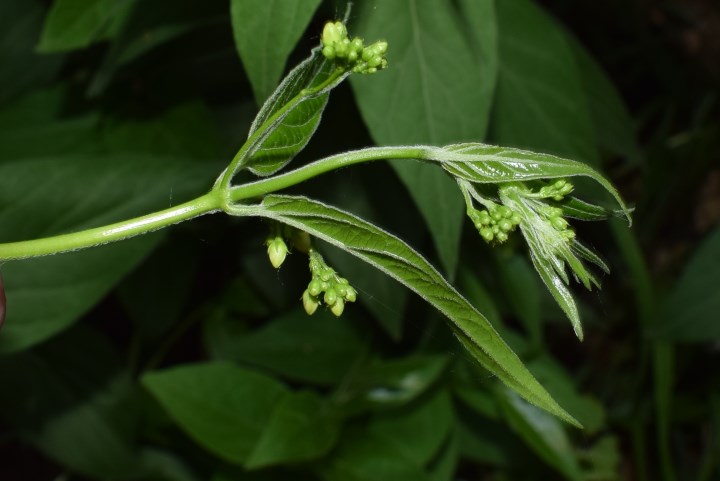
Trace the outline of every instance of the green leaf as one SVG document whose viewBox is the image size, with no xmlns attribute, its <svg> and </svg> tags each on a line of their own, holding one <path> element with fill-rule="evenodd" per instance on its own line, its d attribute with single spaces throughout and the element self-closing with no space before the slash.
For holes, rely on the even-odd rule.
<svg viewBox="0 0 720 481">
<path fill-rule="evenodd" d="M 231 0 L 231 15 L 235 44 L 251 83 L 258 105 L 262 104 L 277 84 L 282 74 L 288 57 L 310 22 L 321 0 L 273 0 L 261 2 L 250 0 Z"/>
<path fill-rule="evenodd" d="M 139 419 L 137 407 L 132 400 L 132 381 L 128 372 L 122 370 L 113 348 L 106 338 L 86 328 L 76 328 L 36 349 L 13 356 L 0 358 L 0 382 L 3 387 L 3 394 L 0 398 L 0 416 L 7 427 L 12 427 L 26 441 L 67 468 L 89 477 L 99 479 L 125 479 L 142 475 L 144 467 L 136 447 L 136 429 Z"/>
<path fill-rule="evenodd" d="M 463 7 L 471 18 L 464 20 L 449 2 L 387 0 L 382 2 L 361 2 L 358 7 L 358 30 L 368 38 L 385 38 L 389 45 L 388 56 L 389 68 L 377 76 L 353 78 L 352 84 L 361 113 L 374 140 L 380 145 L 424 143 L 439 145 L 457 141 L 485 138 L 497 68 L 495 56 L 495 21 L 490 1 L 463 2 Z M 404 162 L 392 162 L 393 167 L 409 191 L 427 223 L 445 271 L 452 278 L 458 261 L 459 242 L 463 220 L 463 203 L 455 185 L 439 171 L 420 164 Z"/>
<path fill-rule="evenodd" d="M 534 342 L 536 347 L 541 347 L 542 338 L 541 293 L 536 277 L 524 257 L 517 255 L 510 256 L 512 257 L 499 259 L 500 279 L 511 309 L 523 324 L 527 333 Z"/>
<path fill-rule="evenodd" d="M 339 423 L 330 406 L 324 399 L 311 392 L 299 392 L 285 397 L 277 404 L 257 444 L 245 463 L 247 468 L 252 469 L 283 463 L 291 463 L 316 459 L 328 452 L 336 442 L 339 430 Z"/>
<path fill-rule="evenodd" d="M 384 440 L 388 445 L 392 445 L 397 452 L 420 467 L 428 465 L 448 439 L 454 424 L 453 407 L 447 390 L 439 389 L 419 399 L 402 410 L 393 411 L 376 415 L 368 424 L 368 430 L 373 434 Z"/>
<path fill-rule="evenodd" d="M 593 163 L 597 161 L 596 141 L 593 120 L 591 116 L 582 76 L 575 62 L 575 52 L 568 43 L 566 35 L 550 17 L 533 2 L 526 0 L 503 0 L 497 2 L 497 16 L 500 35 L 500 71 L 494 108 L 493 127 L 493 139 L 500 144 L 547 151 Z"/>
<path fill-rule="evenodd" d="M 317 128 L 329 97 L 329 92 L 346 78 L 348 73 L 339 75 L 332 62 L 327 61 L 321 52 L 321 48 L 316 47 L 309 58 L 301 63 L 291 71 L 264 104 L 251 126 L 242 159 L 237 168 L 246 167 L 256 175 L 267 176 L 276 172 L 289 163 L 307 144 Z"/>
<path fill-rule="evenodd" d="M 14 207 L 0 212 L 0 241 L 15 241 L 29 239 L 101 225 L 138 215 L 167 204 L 167 199 L 170 192 L 181 198 L 188 192 L 197 192 L 200 183 L 210 180 L 206 168 L 194 164 L 156 156 L 126 155 L 105 156 L 100 163 L 95 155 L 66 155 L 53 158 L 43 158 L 0 164 L 0 204 Z M 93 250 L 8 263 L 3 266 L 9 306 L 7 323 L 0 339 L 0 352 L 6 353 L 26 348 L 66 328 L 95 304 L 157 244 L 161 237 L 152 235 Z M 29 195 L 28 184 L 33 181 Z"/>
<path fill-rule="evenodd" d="M 53 2 L 47 16 L 37 49 L 39 52 L 46 53 L 66 51 L 87 47 L 102 37 L 110 22 L 114 17 L 125 13 L 127 6 L 132 2 L 129 0 L 57 0 Z"/>
<path fill-rule="evenodd" d="M 513 392 L 505 388 L 499 388 L 498 393 L 498 399 L 508 421 L 519 436 L 548 464 L 569 480 L 576 481 L 583 479 L 575 453 L 562 424 L 555 418 L 527 403 Z"/>
<path fill-rule="evenodd" d="M 357 430 L 349 431 L 338 448 L 334 451 L 332 456 L 317 469 L 323 481 L 377 481 L 381 480 L 404 481 L 431 481 L 430 476 L 420 467 L 397 451 L 394 444 L 390 444 L 384 439 L 366 430 Z"/>
<path fill-rule="evenodd" d="M 354 216 L 318 202 L 299 197 L 266 196 L 261 205 L 251 213 L 278 220 L 305 231 L 353 254 L 391 276 L 415 292 L 449 318 L 453 331 L 463 344 L 480 363 L 503 381 L 510 384 L 526 399 L 571 423 L 578 424 L 549 395 L 533 377 L 518 358 L 499 336 L 487 319 L 472 306 L 420 255 L 401 240 Z"/>
<path fill-rule="evenodd" d="M 216 362 L 186 365 L 144 375 L 141 381 L 183 430 L 209 451 L 230 462 L 244 463 L 253 452 L 262 435 L 265 428 L 272 419 L 276 406 L 287 393 L 286 388 L 274 379 L 227 363 Z"/>
<path fill-rule="evenodd" d="M 437 356 L 411 356 L 397 360 L 377 361 L 361 368 L 356 369 L 352 374 L 340 387 L 339 393 L 336 397 L 338 401 L 344 404 L 344 409 L 350 413 L 362 412 L 369 409 L 386 409 L 406 405 L 416 399 L 428 390 L 440 377 L 445 371 L 448 361 L 447 357 Z"/>
<path fill-rule="evenodd" d="M 687 264 L 681 277 L 678 281 L 663 308 L 658 333 L 663 339 L 688 342 L 704 342 L 720 339 L 720 325 L 717 321 L 717 316 L 720 311 L 720 228 L 717 228 L 704 239 Z"/>
<path fill-rule="evenodd" d="M 600 173 L 586 164 L 552 155 L 511 148 L 493 146 L 479 143 L 465 143 L 451 145 L 438 149 L 431 154 L 447 172 L 456 177 L 474 183 L 494 183 L 513 182 L 564 177 L 586 176 L 600 184 L 606 191 L 612 195 L 630 222 L 630 211 L 613 185 Z"/>
<path fill-rule="evenodd" d="M 51 80 L 58 72 L 62 66 L 63 57 L 59 55 L 38 55 L 33 51 L 41 28 L 44 11 L 44 2 L 37 0 L 3 0 L 0 5 L 0 58 L 0 104 L 4 104 L 31 89 L 42 85 Z"/>
<path fill-rule="evenodd" d="M 566 38 L 575 59 L 585 93 L 598 145 L 613 154 L 625 156 L 629 161 L 636 163 L 641 159 L 642 155 L 636 137 L 636 130 L 635 123 L 616 88 L 601 67 L 590 54 L 571 34 L 567 33 Z"/>
<path fill-rule="evenodd" d="M 241 335 L 229 332 L 218 325 L 211 328 L 206 326 L 206 340 L 214 357 L 248 364 L 262 368 L 292 380 L 307 383 L 323 385 L 332 385 L 338 383 L 351 369 L 367 348 L 355 327 L 346 321 L 339 321 L 327 311 L 321 309 L 311 317 L 307 316 L 303 310 L 298 309 L 267 323 L 257 330 Z M 235 319 L 227 319 L 223 324 L 236 323 Z"/>
</svg>

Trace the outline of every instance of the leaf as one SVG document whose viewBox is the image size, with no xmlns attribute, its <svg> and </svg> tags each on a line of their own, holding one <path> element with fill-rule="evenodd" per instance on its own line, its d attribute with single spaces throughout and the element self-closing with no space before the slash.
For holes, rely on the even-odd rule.
<svg viewBox="0 0 720 481">
<path fill-rule="evenodd" d="M 206 326 L 206 340 L 213 355 L 219 359 L 230 360 L 256 366 L 292 380 L 310 384 L 331 385 L 338 383 L 351 369 L 367 348 L 355 327 L 347 322 L 340 322 L 329 313 L 321 310 L 311 317 L 307 316 L 304 311 L 298 309 L 268 322 L 258 329 L 243 335 L 229 333 L 216 325 L 213 332 Z M 236 323 L 233 318 L 224 323 Z"/>
<path fill-rule="evenodd" d="M 437 389 L 401 410 L 393 411 L 376 415 L 368 424 L 368 430 L 373 434 L 384 440 L 388 445 L 392 445 L 397 452 L 420 467 L 428 465 L 449 438 L 454 424 L 453 406 L 447 391 L 443 389 Z"/>
<path fill-rule="evenodd" d="M 262 104 L 278 83 L 289 55 L 307 27 L 321 1 L 317 0 L 273 0 L 261 2 L 250 0 L 231 0 L 231 15 L 235 44 L 251 83 L 258 105 Z"/>
<path fill-rule="evenodd" d="M 267 176 L 276 172 L 289 163 L 306 145 L 316 130 L 329 97 L 329 92 L 343 81 L 347 73 L 338 76 L 333 63 L 326 60 L 317 46 L 309 58 L 302 62 L 287 75 L 271 96 L 267 99 L 251 126 L 246 144 L 240 151 L 240 162 L 237 167 L 242 168 L 246 167 L 256 175 Z"/>
<path fill-rule="evenodd" d="M 247 468 L 252 469 L 283 463 L 291 463 L 316 459 L 328 452 L 336 442 L 339 430 L 339 424 L 329 404 L 322 398 L 312 392 L 299 392 L 284 397 L 276 406 L 268 423 L 265 427 L 261 437 L 245 464 Z"/>
<path fill-rule="evenodd" d="M 541 293 L 536 277 L 524 257 L 514 255 L 506 259 L 499 259 L 500 279 L 511 309 L 522 322 L 527 333 L 534 342 L 536 347 L 541 347 L 542 339 Z"/>
<path fill-rule="evenodd" d="M 122 370 L 113 348 L 106 338 L 86 328 L 76 328 L 36 349 L 13 356 L 0 358 L 0 381 L 3 387 L 3 394 L 0 398 L 0 417 L 8 427 L 14 428 L 24 440 L 67 468 L 89 477 L 99 479 L 125 479 L 142 475 L 144 467 L 135 444 L 139 413 L 132 399 L 132 381 L 128 372 Z"/>
<path fill-rule="evenodd" d="M 501 144 L 546 151 L 592 163 L 597 163 L 596 139 L 582 75 L 575 62 L 575 52 L 568 43 L 566 35 L 548 15 L 533 2 L 526 0 L 502 0 L 497 2 L 497 16 L 499 33 L 500 71 L 494 107 L 492 139 Z"/>
<path fill-rule="evenodd" d="M 102 37 L 104 31 L 114 17 L 124 14 L 131 0 L 55 0 L 52 5 L 46 19 L 37 49 L 40 53 L 47 53 L 67 51 L 87 47 Z"/>
<path fill-rule="evenodd" d="M 598 145 L 612 153 L 626 157 L 629 162 L 637 163 L 642 159 L 642 154 L 636 138 L 636 130 L 635 123 L 616 88 L 602 68 L 584 47 L 570 33 L 566 33 L 566 40 L 572 51 L 586 96 L 593 125 Z"/>
<path fill-rule="evenodd" d="M 3 34 L 0 38 L 0 99 L 0 105 L 16 98 L 33 88 L 39 87 L 52 79 L 62 67 L 63 57 L 59 55 L 37 55 L 34 51 L 35 44 L 41 29 L 44 12 L 44 3 L 39 0 L 2 0 L 0 4 L 0 30 Z"/>
<path fill-rule="evenodd" d="M 514 393 L 504 387 L 497 390 L 498 399 L 508 421 L 519 436 L 548 464 L 569 480 L 578 481 L 583 479 L 575 453 L 562 424 L 555 418 L 527 403 Z"/>
<path fill-rule="evenodd" d="M 720 310 L 720 228 L 717 228 L 704 239 L 686 265 L 684 271 L 662 309 L 658 332 L 662 339 L 686 342 L 705 342 L 720 339 L 720 325 L 717 321 L 717 315 Z"/>
<path fill-rule="evenodd" d="M 412 461 L 407 459 L 397 452 L 394 445 L 366 430 L 358 429 L 348 433 L 330 458 L 325 461 L 318 469 L 319 474 L 324 481 L 377 481 L 381 480 L 404 481 L 431 481 L 429 475 Z"/>
<path fill-rule="evenodd" d="M 513 148 L 499 147 L 478 143 L 464 143 L 446 146 L 429 153 L 435 160 L 440 161 L 443 168 L 453 176 L 474 183 L 494 183 L 513 182 L 564 177 L 585 176 L 595 181 L 612 195 L 630 222 L 630 211 L 613 185 L 600 173 L 586 164 L 548 154 L 527 151 Z"/>
<path fill-rule="evenodd" d="M 243 464 L 248 458 L 263 435 L 263 431 L 272 418 L 276 406 L 287 393 L 286 388 L 274 379 L 227 363 L 216 362 L 191 364 L 143 375 L 142 382 L 176 422 L 185 431 L 197 442 L 211 452 L 228 461 Z"/>
<path fill-rule="evenodd" d="M 361 368 L 357 368 L 340 387 L 339 394 L 335 396 L 339 402 L 344 404 L 344 409 L 349 413 L 354 414 L 368 410 L 374 410 L 392 408 L 406 405 L 416 399 L 428 390 L 440 377 L 445 372 L 448 361 L 447 357 L 437 356 L 411 356 L 397 360 L 377 361 Z"/>
<path fill-rule="evenodd" d="M 67 155 L 0 164 L 0 205 L 13 206 L 0 212 L 0 241 L 15 241 L 34 238 L 101 225 L 145 213 L 166 204 L 170 191 L 180 197 L 189 192 L 197 192 L 199 184 L 210 181 L 206 168 L 186 162 L 176 162 L 166 157 L 131 155 L 104 156 L 104 166 L 95 155 Z M 160 239 L 156 234 L 98 249 L 8 263 L 3 266 L 8 298 L 8 318 L 0 343 L 0 352 L 7 353 L 26 348 L 64 329 L 86 312 L 147 255 Z M 30 180 L 34 181 L 30 196 L 27 185 Z"/>
<path fill-rule="evenodd" d="M 484 316 L 472 307 L 425 259 L 399 239 L 352 215 L 315 201 L 300 197 L 266 196 L 262 204 L 251 212 L 258 215 L 275 219 L 305 231 L 353 254 L 394 278 L 415 292 L 450 319 L 453 331 L 463 344 L 480 363 L 504 382 L 509 383 L 526 399 L 571 423 L 577 424 L 548 394 L 526 369 L 518 358 L 503 341 Z"/>
<path fill-rule="evenodd" d="M 351 82 L 364 120 L 375 142 L 381 145 L 425 143 L 439 145 L 458 141 L 485 138 L 497 68 L 495 56 L 495 20 L 491 3 L 486 0 L 462 3 L 466 13 L 473 17 L 466 20 L 455 11 L 451 3 L 428 0 L 387 0 L 382 2 L 363 2 L 358 5 L 358 30 L 368 38 L 385 38 L 389 44 L 388 56 L 389 68 L 373 78 L 355 77 Z M 420 164 L 397 161 L 391 163 L 412 196 L 427 224 L 445 271 L 453 278 L 458 259 L 459 243 L 463 221 L 463 202 L 455 185 L 439 171 Z"/>
</svg>

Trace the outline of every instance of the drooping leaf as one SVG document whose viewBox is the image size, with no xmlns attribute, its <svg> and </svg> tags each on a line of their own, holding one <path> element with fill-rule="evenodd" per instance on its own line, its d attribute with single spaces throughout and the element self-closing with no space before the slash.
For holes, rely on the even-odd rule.
<svg viewBox="0 0 720 481">
<path fill-rule="evenodd" d="M 144 472 L 144 463 L 136 446 L 137 428 L 140 416 L 132 397 L 132 382 L 129 372 L 125 372 L 107 339 L 86 328 L 76 328 L 35 349 L 0 359 L 0 377 L 3 387 L 3 394 L 0 398 L 0 418 L 26 441 L 54 460 L 86 476 L 99 479 L 123 479 L 136 478 Z"/>
<path fill-rule="evenodd" d="M 385 38 L 389 45 L 388 56 L 389 68 L 373 78 L 358 77 L 351 79 L 361 113 L 374 140 L 380 145 L 425 143 L 439 145 L 458 141 L 485 138 L 497 68 L 494 32 L 495 28 L 494 10 L 490 1 L 463 2 L 462 7 L 470 18 L 462 19 L 451 2 L 388 0 L 381 2 L 363 2 L 358 5 L 358 32 L 369 38 Z M 405 184 L 427 223 L 445 271 L 453 278 L 458 259 L 458 248 L 463 220 L 462 200 L 454 184 L 439 171 L 420 164 L 394 161 L 393 167 Z"/>
<path fill-rule="evenodd" d="M 527 403 L 514 393 L 505 388 L 499 388 L 497 397 L 508 421 L 516 432 L 547 464 L 555 469 L 567 479 L 573 481 L 579 481 L 583 479 L 575 453 L 563 425 L 555 418 Z"/>
<path fill-rule="evenodd" d="M 658 330 L 660 335 L 665 339 L 676 341 L 697 342 L 704 342 L 715 339 L 720 339 L 720 324 L 717 319 L 720 308 L 720 227 L 716 229 L 706 237 L 687 264 L 681 277 L 675 286 L 662 311 L 662 318 Z"/>
<path fill-rule="evenodd" d="M 440 161 L 443 168 L 453 176 L 475 183 L 493 183 L 512 182 L 563 177 L 586 176 L 600 184 L 607 192 L 611 194 L 623 210 L 626 216 L 630 221 L 630 212 L 614 186 L 596 170 L 586 164 L 548 154 L 527 151 L 518 149 L 492 146 L 479 143 L 464 143 L 447 146 L 430 154 Z"/>
<path fill-rule="evenodd" d="M 39 52 L 47 53 L 67 51 L 87 47 L 102 37 L 111 20 L 116 16 L 124 14 L 131 0 L 56 0 L 52 5 L 47 15 L 41 37 L 37 48 Z"/>
<path fill-rule="evenodd" d="M 499 37 L 500 69 L 493 118 L 493 140 L 501 144 L 549 152 L 593 163 L 597 163 L 596 137 L 581 73 L 575 63 L 574 52 L 568 43 L 565 32 L 535 3 L 527 0 L 501 0 L 496 3 Z"/>
<path fill-rule="evenodd" d="M 205 337 L 211 351 L 216 358 L 244 363 L 264 369 L 289 379 L 300 382 L 323 385 L 331 385 L 339 382 L 351 369 L 367 348 L 356 329 L 349 322 L 340 322 L 328 312 L 322 310 L 308 318 L 304 311 L 298 309 L 268 322 L 262 327 L 256 330 L 242 335 L 224 330 L 219 326 L 207 327 Z M 231 319 L 224 323 L 237 322 Z"/>
<path fill-rule="evenodd" d="M 309 58 L 302 62 L 290 72 L 263 105 L 251 126 L 247 142 L 239 154 L 241 158 L 237 168 L 247 168 L 256 175 L 265 176 L 273 174 L 285 166 L 299 152 L 304 148 L 316 130 L 329 97 L 329 92 L 343 81 L 348 74 L 333 76 L 336 71 L 334 65 L 323 56 L 320 48 L 316 47 Z M 307 93 L 308 88 L 313 93 Z"/>
<path fill-rule="evenodd" d="M 230 7 L 235 44 L 251 83 L 258 105 L 262 104 L 278 83 L 289 55 L 305 30 L 321 0 L 274 0 L 259 2 L 251 0 L 231 0 Z"/>
<path fill-rule="evenodd" d="M 330 404 L 319 396 L 311 392 L 298 392 L 284 397 L 276 406 L 258 442 L 245 463 L 247 468 L 254 469 L 279 464 L 292 463 L 317 459 L 330 451 L 337 439 L 339 431 L 339 420 L 335 415 Z"/>
<path fill-rule="evenodd" d="M 421 256 L 401 240 L 354 216 L 318 202 L 299 197 L 277 196 L 266 196 L 261 205 L 249 211 L 254 214 L 276 219 L 305 231 L 349 252 L 383 271 L 408 287 L 449 318 L 453 331 L 463 344 L 481 364 L 531 402 L 573 424 L 578 424 L 549 395 L 527 370 L 518 358 L 499 336 L 485 317 L 471 305 Z"/>
<path fill-rule="evenodd" d="M 184 430 L 197 442 L 211 452 L 230 462 L 244 463 L 252 453 L 271 419 L 276 406 L 287 394 L 286 388 L 274 379 L 227 363 L 215 362 L 182 366 L 143 375 L 142 382 L 178 424 Z"/>
</svg>

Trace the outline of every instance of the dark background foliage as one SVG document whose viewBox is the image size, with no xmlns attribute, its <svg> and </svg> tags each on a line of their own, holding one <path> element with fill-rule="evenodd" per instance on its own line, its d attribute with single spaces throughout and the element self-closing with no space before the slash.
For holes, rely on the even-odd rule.
<svg viewBox="0 0 720 481">
<path fill-rule="evenodd" d="M 530 266 L 521 242 L 490 250 L 463 218 L 463 204 L 450 180 L 416 165 L 374 163 L 328 174 L 291 190 L 339 205 L 387 228 L 426 255 L 493 323 L 563 407 L 586 426 L 581 432 L 525 403 L 477 367 L 452 338 L 440 315 L 393 281 L 329 246 L 320 246 L 330 262 L 360 290 L 359 300 L 338 320 L 322 310 L 307 318 L 298 300 L 308 280 L 305 256 L 293 253 L 278 273 L 268 263 L 263 242 L 269 230 L 262 222 L 211 216 L 115 245 L 64 255 L 1 265 L 10 309 L 0 337 L 0 479 L 5 480 L 350 480 L 720 480 L 720 306 L 720 5 L 709 0 L 579 2 L 570 0 L 385 0 L 357 2 L 350 18 L 350 30 L 370 40 L 388 38 L 390 69 L 376 76 L 355 79 L 334 91 L 317 135 L 294 163 L 361 146 L 473 140 L 534 149 L 587 161 L 606 172 L 635 207 L 633 229 L 618 221 L 577 225 L 578 234 L 607 258 L 612 269 L 600 292 L 576 289 L 587 332 L 581 344 Z M 95 226 L 174 205 L 206 190 L 243 141 L 254 114 L 286 70 L 308 55 L 326 20 L 341 16 L 343 2 L 207 0 L 2 0 L 0 8 L 0 242 L 10 242 Z M 586 198 L 608 201 L 589 186 L 579 185 Z"/>
</svg>

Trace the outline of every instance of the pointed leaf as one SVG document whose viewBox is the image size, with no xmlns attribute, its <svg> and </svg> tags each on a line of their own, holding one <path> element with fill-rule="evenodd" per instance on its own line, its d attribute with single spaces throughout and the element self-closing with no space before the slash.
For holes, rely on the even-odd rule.
<svg viewBox="0 0 720 481">
<path fill-rule="evenodd" d="M 251 83 L 258 105 L 263 103 L 280 79 L 288 57 L 305 30 L 321 0 L 271 0 L 259 2 L 255 0 L 231 0 L 230 8 L 235 44 Z"/>
<path fill-rule="evenodd" d="M 598 159 L 594 127 L 581 74 L 575 62 L 575 53 L 568 43 L 565 32 L 535 2 L 527 0 L 504 0 L 496 2 L 499 37 L 500 71 L 493 113 L 493 139 L 500 144 L 547 151 L 593 163 Z"/>
<path fill-rule="evenodd" d="M 225 363 L 217 362 L 187 365 L 147 374 L 142 378 L 142 382 L 184 431 L 211 452 L 230 462 L 244 463 L 254 450 L 272 416 L 276 405 L 287 393 L 286 387 L 269 377 Z"/>
<path fill-rule="evenodd" d="M 273 218 L 305 231 L 353 254 L 394 278 L 415 292 L 449 318 L 454 332 L 465 346 L 472 349 L 471 354 L 489 370 L 514 388 L 526 399 L 573 424 L 578 423 L 562 409 L 533 377 L 512 350 L 506 345 L 486 318 L 471 305 L 419 254 L 398 238 L 352 215 L 321 203 L 300 197 L 278 196 L 266 196 L 261 205 L 251 210 L 252 214 Z"/>
<path fill-rule="evenodd" d="M 334 64 L 326 60 L 319 47 L 312 50 L 311 56 L 291 71 L 264 104 L 251 126 L 246 146 L 243 147 L 241 160 L 236 169 L 246 167 L 255 174 L 261 176 L 271 175 L 281 169 L 305 147 L 316 130 L 329 97 L 330 90 L 340 84 L 348 74 L 333 76 L 336 72 Z"/>
<path fill-rule="evenodd" d="M 298 392 L 284 397 L 276 406 L 257 444 L 244 465 L 248 468 L 253 469 L 283 463 L 306 461 L 319 458 L 330 450 L 337 440 L 339 429 L 339 424 L 328 402 L 312 392 Z"/>
<path fill-rule="evenodd" d="M 497 71 L 496 29 L 493 2 L 486 0 L 461 1 L 462 15 L 451 2 L 386 0 L 381 2 L 359 2 L 357 31 L 370 38 L 384 38 L 389 42 L 388 59 L 390 67 L 375 78 L 356 77 L 351 80 L 362 115 L 374 140 L 381 145 L 404 143 L 428 143 L 438 145 L 465 140 L 485 138 Z M 406 186 L 427 224 L 445 271 L 452 277 L 458 262 L 459 242 L 463 220 L 462 200 L 454 184 L 439 171 L 419 164 L 404 162 L 392 162 L 393 167 Z"/>
<path fill-rule="evenodd" d="M 630 212 L 618 192 L 610 182 L 596 170 L 586 164 L 552 155 L 511 148 L 493 146 L 479 143 L 465 143 L 446 146 L 433 154 L 447 172 L 456 177 L 475 183 L 489 183 L 512 182 L 564 177 L 581 176 L 589 177 L 597 182 L 613 196 L 630 221 Z"/>
<path fill-rule="evenodd" d="M 498 389 L 497 398 L 510 424 L 520 437 L 548 464 L 569 480 L 576 481 L 583 479 L 575 453 L 563 425 L 546 413 L 527 403 L 514 393 L 507 389 Z"/>
</svg>

